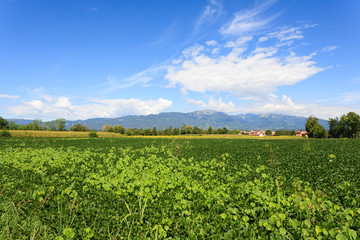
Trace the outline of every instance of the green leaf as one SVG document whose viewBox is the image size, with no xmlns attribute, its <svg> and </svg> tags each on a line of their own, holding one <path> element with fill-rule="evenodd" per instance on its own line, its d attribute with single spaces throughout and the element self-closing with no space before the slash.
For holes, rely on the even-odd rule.
<svg viewBox="0 0 360 240">
<path fill-rule="evenodd" d="M 337 233 L 336 239 L 339 240 L 348 240 L 348 238 L 344 235 L 339 233 L 338 235 Z"/>
<path fill-rule="evenodd" d="M 281 235 L 285 236 L 287 232 L 285 228 L 280 228 L 279 231 Z"/>
<path fill-rule="evenodd" d="M 243 218 L 242 219 L 244 222 L 248 222 L 249 221 L 249 217 L 246 215 L 241 217 Z"/>
<path fill-rule="evenodd" d="M 351 229 L 349 231 L 349 235 L 351 239 L 356 239 L 357 238 L 357 234 L 355 230 Z"/>
</svg>

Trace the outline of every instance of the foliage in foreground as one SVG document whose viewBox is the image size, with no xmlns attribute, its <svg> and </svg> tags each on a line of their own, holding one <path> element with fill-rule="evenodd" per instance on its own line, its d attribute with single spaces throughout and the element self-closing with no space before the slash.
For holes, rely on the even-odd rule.
<svg viewBox="0 0 360 240">
<path fill-rule="evenodd" d="M 114 239 L 124 237 L 133 239 L 174 238 L 178 239 L 189 238 L 255 238 L 294 239 L 314 237 L 321 239 L 355 239 L 360 233 L 360 209 L 346 206 L 338 203 L 321 191 L 311 188 L 309 184 L 298 179 L 290 181 L 281 176 L 272 177 L 264 165 L 254 169 L 247 164 L 238 166 L 232 164 L 232 157 L 226 153 L 211 159 L 180 158 L 177 150 L 169 147 L 147 147 L 139 149 L 127 148 L 112 148 L 105 152 L 92 148 L 85 150 L 71 147 L 56 149 L 51 147 L 38 149 L 14 148 L 9 147 L 0 153 L 0 169 L 2 177 L 0 181 L 0 239 L 36 238 L 51 239 Z M 350 183 L 345 182 L 341 186 L 344 190 L 341 196 L 346 200 L 350 195 Z"/>
<path fill-rule="evenodd" d="M 12 136 L 10 132 L 7 130 L 0 130 L 0 137 L 11 137 Z"/>
</svg>

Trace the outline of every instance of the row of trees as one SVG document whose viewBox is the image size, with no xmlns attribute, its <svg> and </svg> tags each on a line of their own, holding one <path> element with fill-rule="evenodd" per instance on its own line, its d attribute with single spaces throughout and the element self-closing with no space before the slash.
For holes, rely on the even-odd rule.
<svg viewBox="0 0 360 240">
<path fill-rule="evenodd" d="M 0 129 L 13 130 L 35 130 L 56 131 L 66 131 L 65 127 L 66 121 L 65 119 L 57 119 L 53 121 L 45 122 L 44 123 L 40 120 L 34 120 L 30 123 L 25 125 L 21 125 L 17 124 L 13 121 L 8 122 L 7 120 L 0 117 Z"/>
<path fill-rule="evenodd" d="M 346 116 L 345 114 L 340 117 L 340 120 L 338 117 L 334 118 L 329 118 L 328 122 L 329 128 L 327 132 L 322 125 L 319 124 L 319 119 L 312 116 L 308 117 L 305 127 L 309 137 L 314 138 L 324 138 L 328 137 L 333 138 L 355 138 L 359 137 L 360 129 L 360 115 L 353 112 L 349 112 Z"/>
<path fill-rule="evenodd" d="M 319 124 L 319 119 L 312 116 L 308 117 L 305 127 L 309 137 L 312 138 L 324 138 L 328 137 L 335 138 L 340 138 L 344 137 L 351 138 L 355 138 L 359 136 L 360 130 L 360 116 L 353 112 L 349 112 L 349 113 L 338 118 L 329 118 L 328 122 L 329 126 L 329 132 L 323 126 Z M 147 136 L 166 135 L 204 134 L 237 134 L 241 132 L 238 129 L 230 130 L 226 128 L 227 127 L 215 129 L 210 126 L 206 129 L 203 129 L 196 126 L 184 125 L 180 128 L 175 128 L 171 127 L 160 130 L 157 130 L 155 126 L 152 129 L 148 128 L 144 129 L 140 128 L 130 128 L 126 129 L 120 125 L 111 126 L 107 124 L 102 127 L 102 132 L 112 132 L 129 135 L 143 135 Z M 53 121 L 45 122 L 44 123 L 40 120 L 35 120 L 26 125 L 19 125 L 12 121 L 8 122 L 5 118 L 0 117 L 0 129 L 11 130 L 34 130 L 57 131 L 65 131 L 66 119 L 57 119 Z M 90 131 L 88 127 L 81 124 L 76 124 L 69 129 L 72 131 L 79 131 L 86 132 Z M 292 136 L 296 134 L 294 130 L 279 130 L 275 132 L 275 136 L 280 136 L 287 135 Z M 265 135 L 270 135 L 272 134 L 271 130 L 267 130 Z"/>
<path fill-rule="evenodd" d="M 360 116 L 354 112 L 350 112 L 346 115 L 342 115 L 339 120 L 336 116 L 336 118 L 331 118 L 328 120 L 329 128 L 329 136 L 333 138 L 342 138 L 340 137 L 354 138 L 358 137 L 360 132 Z"/>
<path fill-rule="evenodd" d="M 237 134 L 241 131 L 234 129 L 235 130 L 230 130 L 226 128 L 221 128 L 215 129 L 210 126 L 208 129 L 204 129 L 197 127 L 198 126 L 193 127 L 189 125 L 184 125 L 180 128 L 175 128 L 171 127 L 159 130 L 154 126 L 152 129 L 148 128 L 144 129 L 140 128 L 129 128 L 125 129 L 123 126 L 119 125 L 111 126 L 107 124 L 102 127 L 102 132 L 113 132 L 123 134 L 130 136 L 135 135 L 153 136 L 160 135 L 174 135 L 197 134 Z"/>
</svg>

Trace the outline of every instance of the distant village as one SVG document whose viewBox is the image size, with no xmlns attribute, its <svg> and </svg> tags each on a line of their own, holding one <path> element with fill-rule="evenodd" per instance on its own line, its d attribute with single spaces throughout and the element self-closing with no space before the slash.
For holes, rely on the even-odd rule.
<svg viewBox="0 0 360 240">
<path fill-rule="evenodd" d="M 262 130 L 258 130 L 260 131 L 242 131 L 238 134 L 242 135 L 257 136 L 261 137 L 268 136 L 276 136 L 276 133 L 278 132 L 267 130 L 268 131 Z M 290 131 L 290 135 L 294 135 L 298 137 L 308 137 L 308 132 L 304 131 Z M 291 132 L 295 132 L 295 134 L 291 134 Z"/>
</svg>

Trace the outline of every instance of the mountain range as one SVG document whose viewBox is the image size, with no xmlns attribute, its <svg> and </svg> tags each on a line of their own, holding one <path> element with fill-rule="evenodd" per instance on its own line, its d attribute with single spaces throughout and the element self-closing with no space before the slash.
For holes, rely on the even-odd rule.
<svg viewBox="0 0 360 240">
<path fill-rule="evenodd" d="M 186 113 L 176 112 L 166 112 L 157 114 L 143 115 L 132 115 L 115 118 L 95 118 L 84 120 L 66 121 L 66 129 L 70 129 L 71 126 L 80 123 L 94 130 L 101 130 L 103 125 L 121 125 L 127 128 L 153 128 L 154 126 L 158 129 L 168 128 L 171 126 L 174 128 L 179 128 L 185 125 L 195 126 L 206 129 L 210 126 L 214 128 L 222 128 L 248 130 L 263 130 L 270 129 L 274 131 L 282 129 L 295 130 L 304 130 L 307 117 L 292 116 L 280 114 L 255 114 L 247 113 L 245 114 L 229 115 L 225 113 L 208 110 L 204 110 L 202 111 L 198 111 Z M 29 123 L 33 120 L 17 119 L 9 119 L 9 121 L 14 121 L 18 124 L 24 125 Z M 328 127 L 327 120 L 320 119 L 319 123 L 327 129 Z"/>
</svg>

